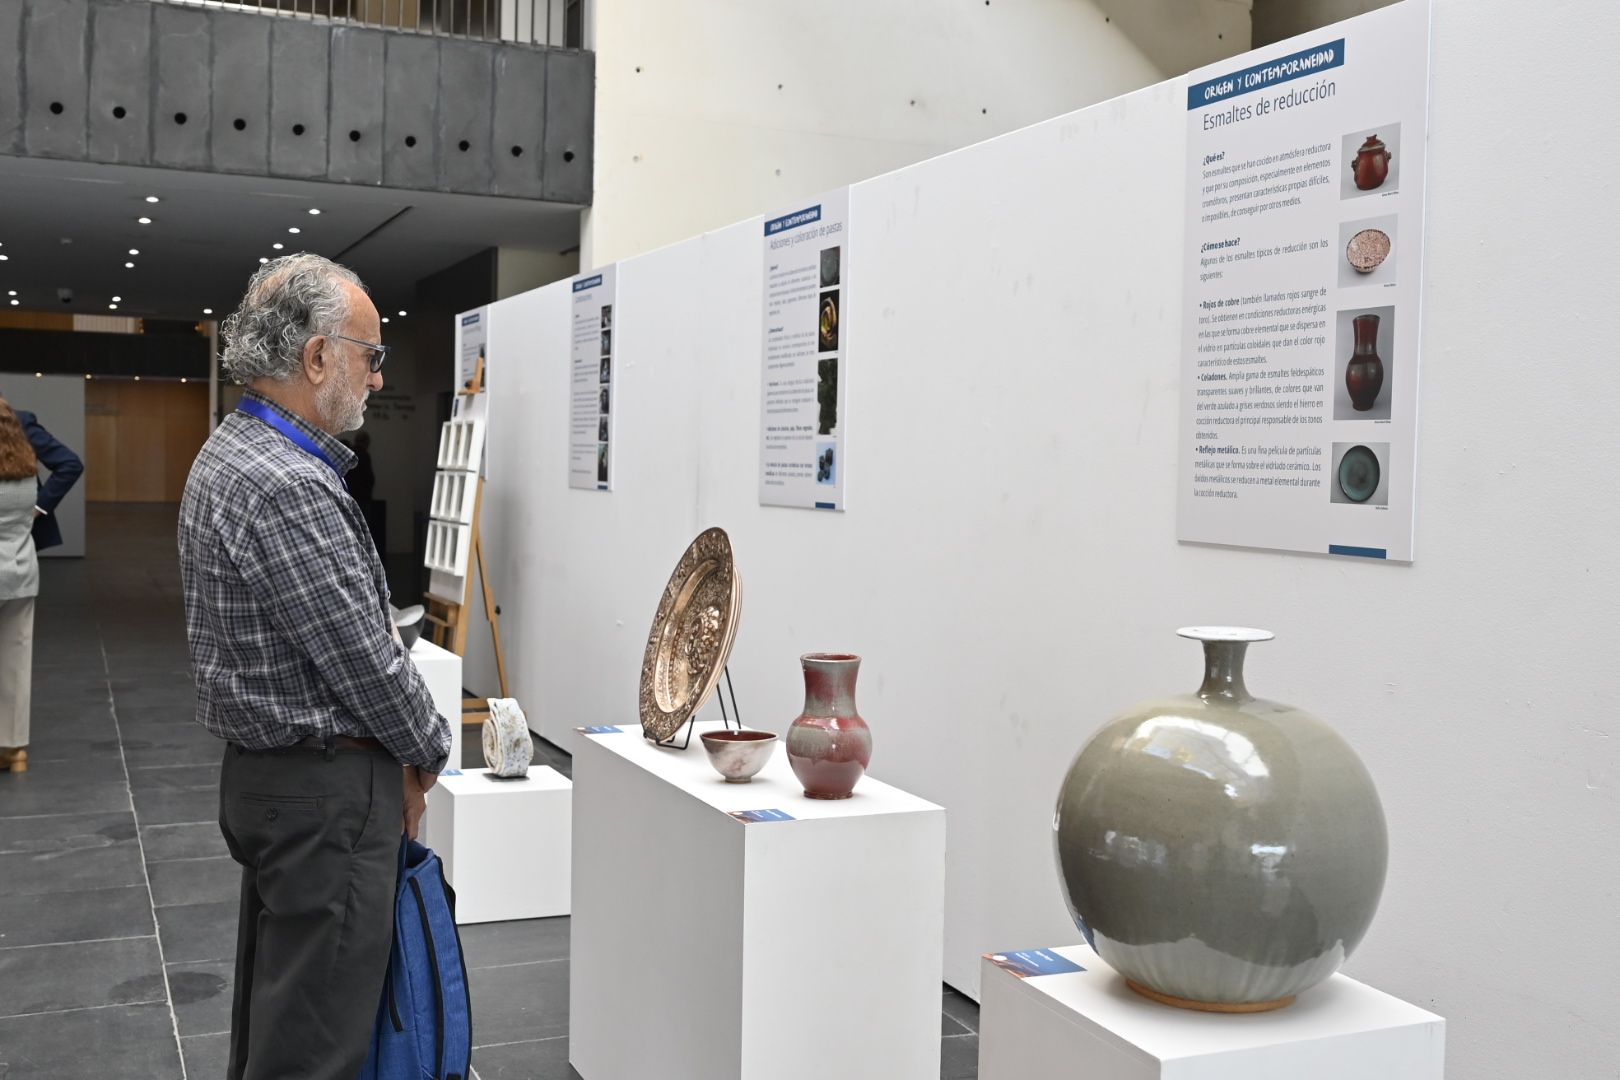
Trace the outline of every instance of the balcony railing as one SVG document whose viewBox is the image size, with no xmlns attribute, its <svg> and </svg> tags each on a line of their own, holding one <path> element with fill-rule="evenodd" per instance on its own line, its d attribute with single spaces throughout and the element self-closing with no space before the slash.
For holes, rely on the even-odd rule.
<svg viewBox="0 0 1620 1080">
<path fill-rule="evenodd" d="M 572 48 L 585 48 L 585 0 L 230 0 L 156 0 L 179 6 L 210 8 L 373 27 L 409 33 L 474 40 Z"/>
</svg>

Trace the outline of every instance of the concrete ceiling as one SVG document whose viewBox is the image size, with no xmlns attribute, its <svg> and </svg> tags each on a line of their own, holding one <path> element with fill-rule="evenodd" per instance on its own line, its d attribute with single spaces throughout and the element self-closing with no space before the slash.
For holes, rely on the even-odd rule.
<svg viewBox="0 0 1620 1080">
<path fill-rule="evenodd" d="M 208 307 L 220 318 L 233 309 L 259 259 L 306 249 L 339 259 L 363 277 L 385 314 L 410 307 L 417 281 L 489 247 L 516 247 L 558 252 L 578 246 L 579 208 L 517 199 L 416 192 L 361 186 L 0 156 L 0 283 L 0 308 L 108 314 L 113 296 L 119 296 L 118 315 L 198 319 Z M 71 304 L 58 300 L 62 288 L 74 291 Z M 9 290 L 17 290 L 20 306 L 9 306 Z"/>
<path fill-rule="evenodd" d="M 1172 78 L 1250 49 L 1252 0 L 1093 0 L 1097 7 L 1136 45 L 1165 78 Z"/>
</svg>

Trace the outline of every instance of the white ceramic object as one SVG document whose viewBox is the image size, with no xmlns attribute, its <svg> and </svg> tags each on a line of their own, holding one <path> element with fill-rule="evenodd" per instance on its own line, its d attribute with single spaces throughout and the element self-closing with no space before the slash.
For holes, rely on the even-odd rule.
<svg viewBox="0 0 1620 1080">
<path fill-rule="evenodd" d="M 471 525 L 431 520 L 428 525 L 427 546 L 425 565 L 430 569 L 461 577 L 466 576 L 471 537 Z"/>
<path fill-rule="evenodd" d="M 778 738 L 774 733 L 750 730 L 735 731 L 729 729 L 716 732 L 705 732 L 700 737 L 711 764 L 727 783 L 748 783 L 764 766 L 774 751 Z"/>
<path fill-rule="evenodd" d="M 430 518 L 462 524 L 471 524 L 477 489 L 477 480 L 475 474 L 463 472 L 443 470 L 436 473 L 430 508 Z"/>
<path fill-rule="evenodd" d="M 484 425 L 480 419 L 446 421 L 442 426 L 437 463 L 437 469 L 477 473 L 480 469 L 484 443 Z"/>
<path fill-rule="evenodd" d="M 497 776 L 509 778 L 526 776 L 533 757 L 533 743 L 524 714 L 515 699 L 502 699 L 490 698 L 488 702 L 490 714 L 483 724 L 483 749 L 487 767 Z"/>
</svg>

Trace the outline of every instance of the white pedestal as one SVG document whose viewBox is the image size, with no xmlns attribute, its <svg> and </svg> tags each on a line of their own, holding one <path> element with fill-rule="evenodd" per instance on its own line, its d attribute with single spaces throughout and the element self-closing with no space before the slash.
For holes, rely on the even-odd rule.
<svg viewBox="0 0 1620 1080">
<path fill-rule="evenodd" d="M 569 1060 L 586 1080 L 938 1080 L 945 825 L 944 809 L 867 777 L 847 801 L 805 799 L 780 745 L 763 771 L 749 784 L 726 784 L 711 767 L 696 735 L 686 751 L 656 748 L 631 724 L 618 733 L 576 738 Z M 742 821 L 731 812 L 783 810 L 792 820 Z"/>
<path fill-rule="evenodd" d="M 461 723 L 462 707 L 462 658 L 422 638 L 415 642 L 410 652 L 411 659 L 424 679 L 439 713 L 449 720 L 451 728 L 451 748 L 447 768 L 459 769 L 461 765 L 462 733 Z"/>
<path fill-rule="evenodd" d="M 442 858 L 447 879 L 457 894 L 457 923 L 464 924 L 567 915 L 570 909 L 571 782 L 551 767 L 532 765 L 524 780 L 491 780 L 487 768 L 443 775 L 431 791 L 419 839 Z"/>
<path fill-rule="evenodd" d="M 1335 975 L 1282 1010 L 1248 1015 L 1201 1013 L 1154 1003 L 1130 990 L 1123 979 L 1087 946 L 1046 949 L 1081 966 L 1082 972 L 1020 978 L 986 958 L 982 963 L 980 1080 L 1051 1080 L 1083 1077 L 1100 1080 L 1442 1080 L 1444 1065 L 1444 1019 L 1342 975 Z"/>
</svg>

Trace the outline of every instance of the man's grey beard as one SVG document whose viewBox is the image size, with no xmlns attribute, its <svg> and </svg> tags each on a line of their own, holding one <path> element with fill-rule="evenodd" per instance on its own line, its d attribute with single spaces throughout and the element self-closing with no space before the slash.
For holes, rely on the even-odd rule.
<svg viewBox="0 0 1620 1080">
<path fill-rule="evenodd" d="M 358 430 L 364 423 L 364 408 L 368 392 L 363 390 L 357 397 L 349 398 L 347 391 L 352 360 L 345 358 L 335 376 L 319 387 L 316 397 L 316 405 L 324 426 L 335 433 L 340 434 Z"/>
</svg>

